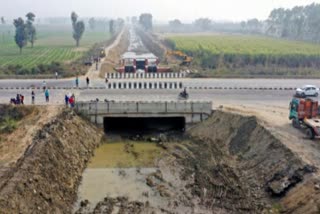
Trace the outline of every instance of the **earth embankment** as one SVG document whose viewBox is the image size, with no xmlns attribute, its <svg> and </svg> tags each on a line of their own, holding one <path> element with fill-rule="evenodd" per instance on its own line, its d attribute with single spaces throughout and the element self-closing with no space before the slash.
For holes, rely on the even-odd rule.
<svg viewBox="0 0 320 214">
<path fill-rule="evenodd" d="M 94 151 L 101 139 L 102 133 L 95 127 L 68 110 L 64 110 L 48 123 L 44 124 L 41 130 L 37 131 L 30 144 L 17 162 L 7 170 L 1 178 L 0 187 L 0 213 L 71 213 L 73 204 L 77 196 L 77 189 L 81 179 L 82 173 Z"/>
</svg>

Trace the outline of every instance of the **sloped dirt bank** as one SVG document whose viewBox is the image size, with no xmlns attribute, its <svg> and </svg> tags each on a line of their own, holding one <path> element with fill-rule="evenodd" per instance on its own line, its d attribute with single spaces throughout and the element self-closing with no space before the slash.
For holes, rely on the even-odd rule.
<svg viewBox="0 0 320 214">
<path fill-rule="evenodd" d="M 282 201 L 299 184 L 307 180 L 308 176 L 317 170 L 314 166 L 307 165 L 262 126 L 259 123 L 255 117 L 248 117 L 220 112 L 216 112 L 210 119 L 194 128 L 190 131 L 190 135 L 193 139 L 193 143 L 186 146 L 187 150 L 183 150 L 179 156 L 178 161 L 183 165 L 182 176 L 187 178 L 194 174 L 194 181 L 189 187 L 194 194 L 201 198 L 201 202 L 207 207 L 212 207 L 216 211 L 229 213 L 250 212 L 257 213 L 274 209 L 274 204 L 280 203 L 278 210 L 284 211 L 296 212 L 290 205 L 286 207 L 281 206 Z M 193 155 L 188 155 L 184 151 L 187 151 Z M 314 212 L 310 210 L 305 213 L 311 213 Z M 301 204 L 297 208 L 305 205 Z"/>
<path fill-rule="evenodd" d="M 217 111 L 206 121 L 188 130 L 185 136 L 158 143 L 166 151 L 156 164 L 157 171 L 146 175 L 142 178 L 139 168 L 136 175 L 130 173 L 130 177 L 140 175 L 139 179 L 144 179 L 146 190 L 138 197 L 127 197 L 123 194 L 113 195 L 105 194 L 105 198 L 100 201 L 94 208 L 90 210 L 90 198 L 83 201 L 81 207 L 76 213 L 224 213 L 319 213 L 319 198 L 320 190 L 319 182 L 315 176 L 317 168 L 306 164 L 294 153 L 285 146 L 254 117 L 245 116 Z"/>
<path fill-rule="evenodd" d="M 2 176 L 0 184 L 0 213 L 71 213 L 73 204 L 76 199 L 77 190 L 81 177 L 82 173 L 86 166 L 88 161 L 97 145 L 100 141 L 102 133 L 90 124 L 69 111 L 64 111 L 48 123 L 36 134 L 28 148 L 25 151 L 24 155 Z"/>
<path fill-rule="evenodd" d="M 107 192 L 98 204 L 92 204 L 90 209 L 90 199 L 85 197 L 76 213 L 259 213 L 305 213 L 319 213 L 320 201 L 320 184 L 315 175 L 318 168 L 306 164 L 294 153 L 286 147 L 266 129 L 259 122 L 256 118 L 221 112 L 217 111 L 206 121 L 188 130 L 185 136 L 160 140 L 158 146 L 164 150 L 163 155 L 157 157 L 151 171 L 145 171 L 139 166 L 129 169 L 124 168 L 109 174 L 124 182 L 118 195 L 108 195 Z M 0 213 L 72 213 L 77 197 L 78 188 L 83 171 L 97 146 L 101 141 L 102 133 L 92 125 L 69 111 L 62 111 L 38 130 L 22 156 L 0 179 Z M 129 197 L 124 194 L 122 190 L 135 191 L 136 187 L 141 187 L 142 192 Z M 133 151 L 136 146 L 132 143 L 129 151 L 123 148 L 123 152 Z M 139 178 L 139 184 L 134 183 L 134 177 Z M 107 189 L 109 193 L 111 188 L 101 188 L 97 191 Z"/>
</svg>

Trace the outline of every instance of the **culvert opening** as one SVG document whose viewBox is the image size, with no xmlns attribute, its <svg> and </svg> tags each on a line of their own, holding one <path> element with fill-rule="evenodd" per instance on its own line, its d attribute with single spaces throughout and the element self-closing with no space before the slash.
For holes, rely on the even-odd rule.
<svg viewBox="0 0 320 214">
<path fill-rule="evenodd" d="M 184 132 L 185 128 L 185 117 L 104 117 L 104 129 L 106 133 L 114 133 L 112 132 L 121 133 L 139 133 L 139 134 L 155 132 L 178 131 Z"/>
</svg>

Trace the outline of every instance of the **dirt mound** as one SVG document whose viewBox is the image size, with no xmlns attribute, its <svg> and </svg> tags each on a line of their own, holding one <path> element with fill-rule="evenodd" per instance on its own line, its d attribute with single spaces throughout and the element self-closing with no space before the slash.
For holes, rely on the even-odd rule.
<svg viewBox="0 0 320 214">
<path fill-rule="evenodd" d="M 31 113 L 32 111 L 33 113 L 34 108 L 22 106 L 3 105 L 2 105 L 0 105 L 0 121 L 3 121 L 4 119 L 4 118 L 8 117 L 12 118 L 16 120 L 20 120 Z"/>
<path fill-rule="evenodd" d="M 306 164 L 294 153 L 285 146 L 258 122 L 257 118 L 221 112 L 216 112 L 208 120 L 190 129 L 184 137 L 180 136 L 172 141 L 160 144 L 167 150 L 157 163 L 157 171 L 145 176 L 145 183 L 149 190 L 138 197 L 124 198 L 122 194 L 114 198 L 107 197 L 91 209 L 92 205 L 87 201 L 83 201 L 77 213 L 207 213 L 277 213 L 281 212 L 296 213 L 319 213 L 319 206 L 320 182 L 312 178 L 317 168 Z M 147 201 L 143 201 L 142 197 L 147 196 Z"/>
<path fill-rule="evenodd" d="M 64 111 L 52 121 L 45 125 L 37 133 L 29 147 L 26 149 L 24 154 L 10 170 L 1 178 L 0 193 L 0 207 L 1 213 L 70 213 L 72 210 L 72 206 L 76 198 L 77 190 L 83 170 L 97 145 L 100 141 L 102 134 L 96 128 L 77 116 L 72 112 L 68 111 Z"/>
<path fill-rule="evenodd" d="M 307 165 L 303 162 L 268 131 L 258 123 L 255 117 L 248 117 L 220 112 L 215 112 L 211 118 L 203 123 L 191 129 L 189 133 L 192 139 L 190 144 L 185 145 L 184 149 L 174 148 L 178 162 L 182 165 L 182 178 L 186 180 L 193 178 L 188 188 L 190 188 L 194 196 L 198 196 L 201 200 L 201 203 L 212 210 L 219 212 L 233 213 L 250 212 L 254 213 L 261 212 L 270 206 L 269 204 L 282 198 L 292 189 L 298 184 L 303 181 L 306 175 L 316 171 L 315 167 Z"/>
<path fill-rule="evenodd" d="M 22 106 L 2 105 L 0 105 L 0 134 L 1 135 L 8 134 L 12 132 L 17 128 L 18 124 L 18 122 L 24 118 L 32 113 L 35 109 L 36 108 L 29 108 Z M 2 140 L 1 136 L 0 136 L 0 141 Z M 0 148 L 2 146 L 0 142 Z"/>
</svg>

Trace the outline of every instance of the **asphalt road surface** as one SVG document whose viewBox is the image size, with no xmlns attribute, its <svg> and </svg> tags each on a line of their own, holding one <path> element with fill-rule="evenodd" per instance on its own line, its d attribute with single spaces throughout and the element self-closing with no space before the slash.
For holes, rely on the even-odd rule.
<svg viewBox="0 0 320 214">
<path fill-rule="evenodd" d="M 259 90 L 188 90 L 190 96 L 189 100 L 196 101 L 212 101 L 216 106 L 227 104 L 247 104 L 276 105 L 287 106 L 291 99 L 295 91 L 287 90 L 289 91 Z M 154 89 L 144 90 L 112 90 L 105 89 L 101 90 L 50 90 L 50 102 L 47 104 L 63 104 L 65 94 L 74 93 L 77 101 L 89 101 L 98 99 L 101 101 L 107 100 L 122 101 L 175 101 L 179 100 L 178 98 L 179 90 L 158 90 Z M 17 93 L 25 95 L 25 104 L 31 104 L 31 90 L 0 90 L 0 103 L 8 103 L 10 99 L 15 97 Z M 36 96 L 36 104 L 42 105 L 46 104 L 44 94 L 42 90 L 35 90 Z"/>
<path fill-rule="evenodd" d="M 124 79 L 118 80 L 109 80 L 109 82 L 132 82 L 139 81 L 137 82 L 148 81 L 179 81 L 183 82 L 185 86 L 190 87 L 290 87 L 297 88 L 307 84 L 311 84 L 320 87 L 320 79 L 130 79 L 132 80 Z M 0 88 L 23 87 L 42 87 L 43 80 L 12 80 L 0 80 Z M 57 79 L 59 80 L 51 79 L 45 80 L 48 87 L 75 87 L 75 77 L 70 79 Z M 90 87 L 105 87 L 105 81 L 102 79 L 91 80 Z M 86 87 L 86 83 L 83 77 L 80 81 L 80 87 Z"/>
<path fill-rule="evenodd" d="M 79 85 L 85 89 L 80 90 L 76 89 L 60 90 L 50 90 L 50 102 L 47 104 L 63 104 L 65 94 L 74 93 L 77 101 L 87 101 L 99 99 L 101 101 L 107 100 L 124 101 L 177 101 L 180 90 L 166 89 L 122 90 L 98 89 L 100 90 L 86 89 L 86 81 L 82 78 Z M 202 89 L 194 90 L 189 90 L 190 96 L 189 100 L 198 101 L 212 101 L 216 106 L 227 104 L 250 104 L 288 106 L 294 92 L 294 90 L 230 90 Z M 257 88 L 261 87 L 274 88 L 291 88 L 300 87 L 306 84 L 312 84 L 320 86 L 320 80 L 316 79 L 297 79 L 299 80 L 291 79 L 179 79 L 188 87 L 213 87 L 220 87 L 235 88 L 246 87 Z M 18 93 L 24 95 L 26 104 L 31 104 L 31 89 L 26 89 L 29 87 L 42 87 L 42 80 L 0 80 L 0 103 L 9 103 L 10 98 L 14 98 Z M 52 79 L 46 81 L 48 87 L 75 87 L 75 79 L 66 79 L 58 80 Z M 46 105 L 43 90 L 35 90 L 36 96 L 36 104 L 42 105 Z M 91 81 L 90 87 L 100 87 L 105 88 L 105 82 L 100 79 Z M 149 80 L 133 79 L 132 81 L 169 81 L 167 80 Z M 114 82 L 121 81 L 129 81 L 127 80 L 109 80 Z"/>
</svg>

